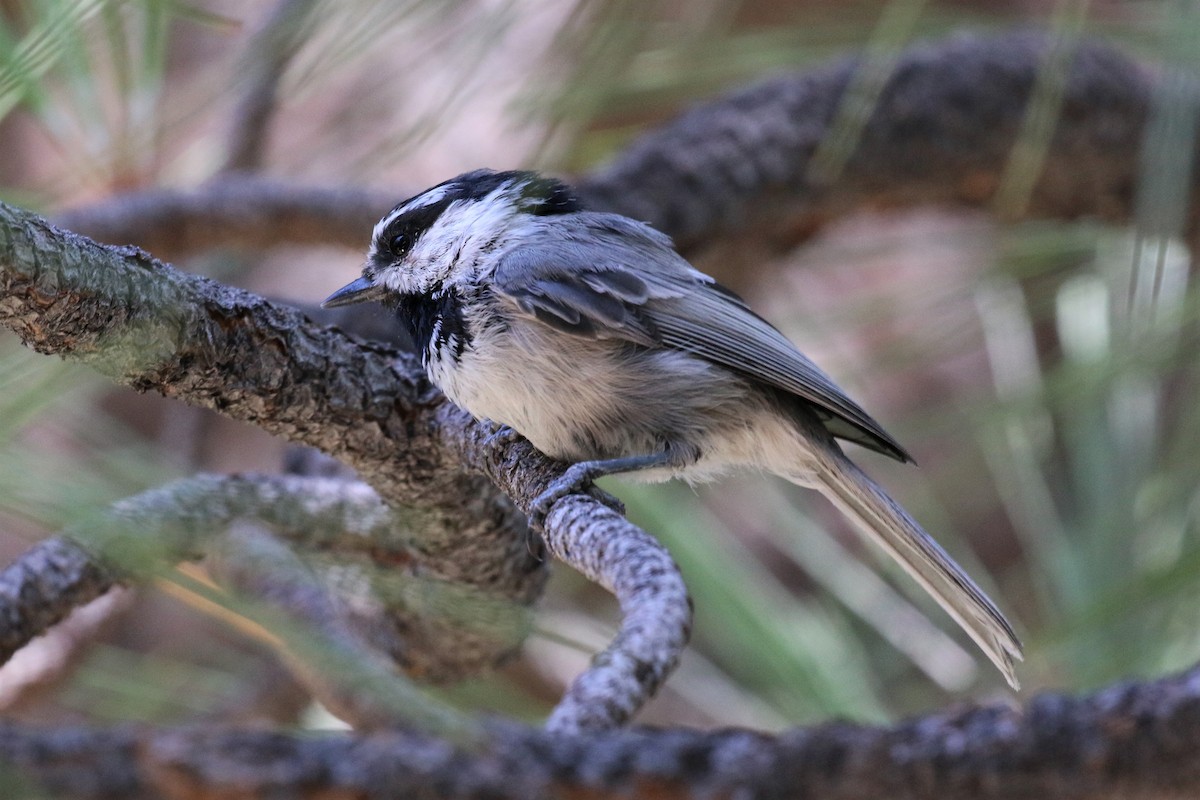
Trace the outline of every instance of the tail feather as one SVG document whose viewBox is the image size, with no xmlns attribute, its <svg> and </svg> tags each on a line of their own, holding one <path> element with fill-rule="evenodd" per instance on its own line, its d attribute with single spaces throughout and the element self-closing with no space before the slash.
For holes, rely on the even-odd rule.
<svg viewBox="0 0 1200 800">
<path fill-rule="evenodd" d="M 1013 660 L 1023 660 L 1022 647 L 1010 624 L 989 598 L 931 537 L 889 496 L 851 461 L 838 451 L 822 461 L 815 486 L 843 513 L 908 572 L 970 636 L 1000 671 L 1014 690 L 1019 688 Z"/>
</svg>

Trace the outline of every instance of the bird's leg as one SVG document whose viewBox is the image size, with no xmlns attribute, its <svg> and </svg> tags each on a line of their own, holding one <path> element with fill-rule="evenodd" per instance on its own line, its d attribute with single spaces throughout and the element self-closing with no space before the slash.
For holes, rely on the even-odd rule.
<svg viewBox="0 0 1200 800">
<path fill-rule="evenodd" d="M 695 460 L 695 456 L 683 459 L 678 449 L 669 447 L 659 453 L 580 462 L 573 464 L 533 501 L 528 523 L 535 529 L 542 529 L 548 512 L 557 501 L 570 494 L 582 493 L 585 486 L 604 476 L 632 472 L 659 467 L 679 467 Z M 592 486 L 590 492 L 599 499 L 624 513 L 624 505 L 609 493 Z"/>
</svg>

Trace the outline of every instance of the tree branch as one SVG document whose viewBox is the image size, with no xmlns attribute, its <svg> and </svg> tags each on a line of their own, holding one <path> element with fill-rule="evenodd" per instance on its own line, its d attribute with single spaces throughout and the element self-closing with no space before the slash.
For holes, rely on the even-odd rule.
<svg viewBox="0 0 1200 800">
<path fill-rule="evenodd" d="M 279 83 L 289 63 L 303 41 L 302 30 L 314 0 L 278 0 L 258 30 L 248 41 L 241 59 L 244 78 L 240 96 L 232 114 L 226 161 L 222 171 L 251 171 L 261 167 L 266 150 L 270 120 L 275 110 Z"/>
<path fill-rule="evenodd" d="M 427 387 L 412 361 L 353 343 L 261 298 L 175 271 L 135 250 L 109 248 L 56 232 L 37 219 L 0 206 L 0 289 L 0 319 L 37 350 L 70 356 L 93 365 L 120 382 L 206 406 L 333 454 L 352 466 L 392 505 L 424 506 L 411 547 L 426 573 L 527 605 L 541 587 L 543 562 L 511 506 L 478 480 L 462 477 L 462 466 L 488 467 L 480 426 Z M 650 696 L 676 663 L 691 626 L 686 589 L 667 553 L 645 534 L 581 496 L 559 501 L 565 511 L 551 515 L 546 537 L 561 557 L 616 592 L 627 615 L 620 635 L 584 680 L 574 685 L 553 724 L 570 729 L 622 723 Z M 501 658 L 511 645 L 499 650 L 483 637 L 413 636 L 402 664 L 445 679 Z M 524 510 L 562 468 L 526 447 L 519 458 L 509 458 L 503 483 Z M 596 549 L 596 531 L 606 531 L 607 548 Z M 403 627 L 428 631 L 418 620 L 406 618 Z M 207 525 L 220 519 L 214 510 L 206 509 Z"/>
<path fill-rule="evenodd" d="M 31 707 L 62 686 L 91 652 L 91 645 L 111 631 L 118 620 L 135 605 L 138 593 L 124 589 L 115 589 L 76 609 L 0 666 L 0 710 L 11 713 Z M 9 609 L 9 602 L 0 599 L 0 608 Z"/>
<path fill-rule="evenodd" d="M 151 390 L 255 424 L 269 432 L 329 452 L 355 469 L 391 507 L 408 506 L 421 511 L 421 534 L 414 545 L 433 574 L 520 600 L 535 595 L 542 581 L 540 563 L 523 541 L 524 522 L 508 502 L 483 479 L 466 475 L 443 446 L 432 419 L 446 401 L 432 389 L 414 360 L 386 349 L 357 343 L 338 331 L 316 326 L 294 309 L 274 305 L 256 295 L 173 270 L 134 248 L 109 248 L 57 230 L 30 214 L 0 205 L 0 324 L 12 329 L 32 348 L 87 363 L 120 383 L 142 391 Z M 494 564 L 485 576 L 462 564 Z"/>
<path fill-rule="evenodd" d="M 105 243 L 137 245 L 163 259 L 175 260 L 217 248 L 265 249 L 285 245 L 331 245 L 357 250 L 363 249 L 372 224 L 406 192 L 383 192 L 351 188 L 304 188 L 271 179 L 227 173 L 195 190 L 154 188 L 111 197 L 96 204 L 62 212 L 55 217 L 56 224 Z"/>
<path fill-rule="evenodd" d="M 576 182 L 587 204 L 651 222 L 694 256 L 704 247 L 720 247 L 707 261 L 743 265 L 790 249 L 827 222 L 859 207 L 940 205 L 990 210 L 1051 40 L 1038 32 L 959 36 L 911 47 L 901 54 L 837 179 L 830 184 L 810 164 L 860 62 L 850 57 L 810 71 L 771 79 L 705 103 L 635 141 L 606 167 Z M 60 223 L 108 242 L 135 242 L 160 256 L 173 258 L 218 245 L 259 247 L 320 242 L 364 249 L 371 223 L 410 191 L 288 189 L 269 181 L 227 179 L 189 193 L 149 190 L 61 214 Z M 1118 223 L 1132 219 L 1143 132 L 1158 83 L 1149 73 L 1104 42 L 1080 41 L 1065 73 L 1061 111 L 1023 217 L 1062 219 L 1094 217 Z M 1200 205 L 1190 203 L 1185 230 L 1193 239 L 1200 220 Z M 1200 186 L 1200 174 L 1191 175 L 1192 197 Z"/>
<path fill-rule="evenodd" d="M 0 574 L 0 619 L 11 620 L 0 632 L 0 664 L 75 608 L 92 600 L 116 585 L 207 554 L 211 542 L 238 519 L 258 519 L 272 526 L 277 537 L 304 551 L 366 556 L 395 575 L 428 585 L 432 579 L 421 560 L 418 540 L 422 532 L 408 524 L 414 516 L 389 512 L 367 486 L 339 480 L 285 476 L 219 476 L 201 475 L 171 483 L 118 502 L 106 515 L 65 531 L 64 537 L 40 543 Z M 444 681 L 470 673 L 509 655 L 519 643 L 524 626 L 510 619 L 507 624 L 466 625 L 449 610 L 439 613 L 406 605 L 402 594 L 380 598 L 381 616 L 405 632 L 402 644 L 395 644 L 396 635 L 379 639 L 375 646 L 411 674 Z M 494 603 L 506 602 L 520 609 L 533 598 L 497 597 L 487 581 L 457 581 L 455 591 L 459 596 L 472 589 Z M 380 624 L 374 619 L 356 626 L 346 619 L 346 629 Z"/>
<path fill-rule="evenodd" d="M 1194 797 L 1200 778 L 1194 743 L 1200 738 L 1200 669 L 1191 672 L 1144 684 L 1118 684 L 1085 697 L 1040 694 L 1023 709 L 1000 706 L 973 707 L 906 721 L 889 728 L 837 722 L 771 736 L 741 730 L 701 731 L 632 729 L 573 736 L 510 725 L 497 725 L 480 749 L 461 750 L 420 734 L 389 733 L 366 736 L 298 736 L 275 733 L 211 730 L 165 731 L 140 728 L 42 731 L 0 723 L 0 757 L 29 779 L 75 798 L 141 797 L 238 798 L 358 796 L 431 796 L 444 798 L 625 797 L 816 797 L 833 800 L 885 797 L 897 800 L 1011 800 L 1039 798 L 1062 800 L 1163 800 Z"/>
<path fill-rule="evenodd" d="M 547 721 L 547 729 L 568 732 L 608 728 L 625 723 L 648 701 L 675 667 L 691 635 L 692 605 L 684 580 L 668 551 L 655 539 L 613 511 L 582 495 L 570 495 L 558 501 L 548 512 L 542 539 L 552 554 L 613 593 L 621 606 L 622 622 L 616 638 L 571 685 Z M 463 426 L 453 417 L 441 427 L 466 465 L 485 474 L 528 514 L 541 491 L 557 474 L 562 465 L 542 459 L 527 441 L 496 451 L 481 446 L 485 431 L 476 425 Z"/>
<path fill-rule="evenodd" d="M 0 665 L 6 664 L 17 651 L 64 619 L 75 609 L 95 600 L 114 586 L 114 579 L 111 573 L 79 546 L 69 541 L 58 539 L 50 539 L 37 544 L 0 574 L 0 661 Z"/>
<path fill-rule="evenodd" d="M 683 248 L 720 240 L 724 251 L 735 251 L 745 242 L 767 235 L 771 249 L 790 249 L 801 237 L 826 221 L 859 207 L 938 205 L 989 209 L 1008 163 L 1035 83 L 1054 39 L 1037 32 L 994 35 L 963 34 L 911 47 L 899 55 L 839 174 L 826 177 L 811 162 L 828 131 L 860 60 L 852 57 L 806 73 L 768 80 L 704 104 L 639 139 L 583 184 L 587 201 L 642 219 L 671 234 Z M 1064 73 L 1060 114 L 1023 215 L 1030 218 L 1072 219 L 1088 215 L 1119 222 L 1131 219 L 1143 130 L 1156 84 L 1149 73 L 1101 40 L 1079 41 Z M 1195 231 L 1200 212 L 1194 204 L 1189 211 L 1189 231 Z M 1200 180 L 1192 174 L 1193 192 Z"/>
</svg>

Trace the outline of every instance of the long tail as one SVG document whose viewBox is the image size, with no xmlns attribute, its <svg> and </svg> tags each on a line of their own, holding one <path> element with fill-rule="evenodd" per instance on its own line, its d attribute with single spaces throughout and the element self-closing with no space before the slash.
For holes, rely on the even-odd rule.
<svg viewBox="0 0 1200 800">
<path fill-rule="evenodd" d="M 821 453 L 821 463 L 815 485 L 806 481 L 804 485 L 817 488 L 867 535 L 902 566 L 970 636 L 1000 671 L 1014 690 L 1019 688 L 1013 660 L 1023 660 L 1022 647 L 1010 624 L 989 598 L 931 537 L 889 496 L 834 445 L 832 452 Z"/>
</svg>

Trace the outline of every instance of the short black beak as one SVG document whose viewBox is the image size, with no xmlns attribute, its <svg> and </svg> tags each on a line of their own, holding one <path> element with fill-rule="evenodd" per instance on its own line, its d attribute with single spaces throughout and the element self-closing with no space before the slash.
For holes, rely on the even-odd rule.
<svg viewBox="0 0 1200 800">
<path fill-rule="evenodd" d="M 331 308 L 369 301 L 381 300 L 385 292 L 384 288 L 375 284 L 369 279 L 365 277 L 361 277 L 341 288 L 332 294 L 321 303 L 321 308 Z"/>
</svg>

